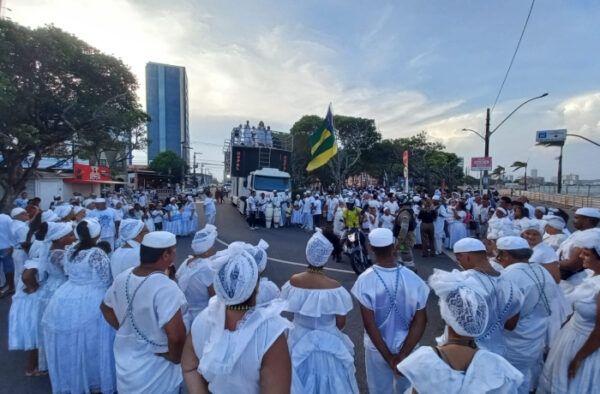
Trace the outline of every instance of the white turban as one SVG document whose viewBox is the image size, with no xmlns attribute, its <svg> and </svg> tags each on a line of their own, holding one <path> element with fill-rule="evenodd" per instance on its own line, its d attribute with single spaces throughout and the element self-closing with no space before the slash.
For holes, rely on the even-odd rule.
<svg viewBox="0 0 600 394">
<path fill-rule="evenodd" d="M 54 210 L 54 213 L 59 217 L 57 218 L 62 219 L 68 216 L 73 210 L 73 206 L 68 204 L 58 205 Z"/>
<path fill-rule="evenodd" d="M 82 211 L 85 211 L 85 208 L 80 206 L 75 206 L 73 207 L 73 211 L 76 215 L 77 214 Z"/>
<path fill-rule="evenodd" d="M 545 231 L 541 224 L 538 220 L 528 219 L 523 219 L 520 224 L 520 231 L 521 235 L 524 231 L 532 230 L 536 231 L 542 235 L 546 232 Z"/>
<path fill-rule="evenodd" d="M 447 272 L 440 270 L 434 270 L 428 281 L 429 285 L 439 298 L 439 303 L 441 315 L 445 322 L 458 334 L 463 336 L 476 338 L 482 335 L 485 331 L 487 327 L 489 318 L 489 311 L 484 297 L 479 293 L 475 287 L 465 285 L 464 277 L 455 271 L 451 272 Z"/>
<path fill-rule="evenodd" d="M 311 266 L 317 267 L 321 267 L 325 265 L 334 249 L 333 245 L 322 233 L 319 228 L 313 235 L 308 241 L 306 247 L 306 258 L 308 262 Z"/>
<path fill-rule="evenodd" d="M 213 247 L 215 241 L 218 235 L 216 226 L 211 224 L 207 224 L 204 228 L 196 233 L 192 241 L 191 246 L 195 254 L 200 254 L 204 253 Z"/>
<path fill-rule="evenodd" d="M 258 267 L 259 274 L 261 273 L 266 269 L 267 263 L 267 259 L 268 257 L 266 251 L 269 247 L 268 243 L 262 239 L 261 239 L 256 246 L 252 246 L 249 252 L 253 257 Z"/>
<path fill-rule="evenodd" d="M 242 243 L 233 243 L 226 250 L 218 252 L 210 262 L 211 268 L 216 271 L 213 284 L 217 297 L 226 305 L 235 305 L 240 304 L 248 300 L 256 287 L 258 280 L 258 268 L 253 258 L 247 251 L 246 246 Z"/>
<path fill-rule="evenodd" d="M 42 213 L 42 222 L 53 222 L 58 220 L 59 219 L 57 215 L 51 210 L 47 210 Z"/>
<path fill-rule="evenodd" d="M 86 222 L 89 230 L 90 236 L 92 239 L 97 237 L 100 235 L 101 231 L 101 226 L 99 222 L 94 218 L 90 218 L 82 220 L 82 222 Z M 77 230 L 76 235 L 78 239 L 81 239 L 81 237 Z"/>
<path fill-rule="evenodd" d="M 120 237 L 123 242 L 127 243 L 131 240 L 138 236 L 143 229 L 145 225 L 143 221 L 136 219 L 124 219 L 120 222 L 119 231 Z"/>
<path fill-rule="evenodd" d="M 580 232 L 573 242 L 574 246 L 576 247 L 595 250 L 598 255 L 600 255 L 600 229 L 595 229 L 591 230 L 588 230 Z"/>
<path fill-rule="evenodd" d="M 564 220 L 562 217 L 554 215 L 546 215 L 542 218 L 546 223 L 546 224 L 557 230 L 562 230 L 564 229 L 566 225 Z"/>
<path fill-rule="evenodd" d="M 45 237 L 42 245 L 40 249 L 39 258 L 39 268 L 40 272 L 47 272 L 48 268 L 48 261 L 51 245 L 52 247 L 52 242 L 58 240 L 74 231 L 71 223 L 62 223 L 48 222 L 48 230 Z"/>
</svg>

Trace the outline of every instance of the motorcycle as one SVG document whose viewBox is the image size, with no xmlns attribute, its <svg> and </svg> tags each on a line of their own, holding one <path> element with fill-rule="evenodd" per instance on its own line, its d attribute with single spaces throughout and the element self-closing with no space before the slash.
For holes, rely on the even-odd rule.
<svg viewBox="0 0 600 394">
<path fill-rule="evenodd" d="M 343 238 L 343 252 L 349 257 L 352 268 L 358 276 L 372 265 L 371 259 L 366 250 L 365 246 L 366 236 L 358 229 L 348 229 Z"/>
</svg>

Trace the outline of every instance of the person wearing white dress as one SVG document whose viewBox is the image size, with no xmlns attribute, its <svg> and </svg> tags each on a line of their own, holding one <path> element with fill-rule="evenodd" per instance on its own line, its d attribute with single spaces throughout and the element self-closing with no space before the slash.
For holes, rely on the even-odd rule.
<svg viewBox="0 0 600 394">
<path fill-rule="evenodd" d="M 196 205 L 193 196 L 188 196 L 185 204 L 182 211 L 182 223 L 184 235 L 189 235 L 196 232 L 198 228 L 198 217 L 196 213 Z M 214 225 L 214 216 L 212 218 L 212 222 L 206 222 Z M 214 207 L 214 200 L 210 199 L 213 203 L 213 209 Z M 213 214 L 216 215 L 216 207 Z M 205 206 L 205 214 L 206 212 L 206 204 Z M 209 198 L 210 193 L 206 198 Z"/>
<path fill-rule="evenodd" d="M 439 298 L 439 304 L 441 315 L 446 324 L 448 339 L 445 344 L 434 347 L 422 346 L 397 365 L 397 369 L 410 381 L 412 390 L 420 394 L 505 393 L 516 393 L 523 379 L 523 375 L 500 355 L 478 347 L 475 338 L 481 337 L 488 330 L 490 317 L 489 303 L 485 299 L 486 295 L 479 293 L 479 287 L 472 288 L 457 274 L 437 270 L 429 279 L 429 285 Z"/>
<path fill-rule="evenodd" d="M 411 353 L 423 335 L 427 319 L 426 314 L 426 305 L 429 289 L 423 280 L 408 268 L 398 265 L 394 253 L 394 237 L 391 230 L 380 228 L 372 231 L 369 235 L 369 243 L 375 257 L 375 264 L 360 275 L 350 291 L 359 302 L 365 331 L 364 335 L 365 361 L 368 387 L 371 394 L 403 393 L 410 385 L 409 381 L 397 373 L 396 365 Z"/>
<path fill-rule="evenodd" d="M 443 242 L 445 235 L 444 228 L 444 224 L 446 219 L 449 215 L 447 210 L 445 206 L 441 203 L 441 197 L 438 195 L 434 195 L 432 198 L 433 203 L 436 214 L 436 218 L 434 221 L 434 234 L 435 254 L 440 255 L 443 250 L 444 242 Z"/>
<path fill-rule="evenodd" d="M 552 215 L 542 217 L 545 224 L 544 228 L 545 232 L 543 238 L 543 242 L 547 244 L 557 251 L 562 243 L 567 239 L 568 235 L 562 232 L 566 225 L 563 217 Z"/>
<path fill-rule="evenodd" d="M 248 251 L 253 257 L 257 264 L 259 272 L 259 285 L 256 303 L 258 305 L 264 304 L 269 302 L 280 297 L 280 290 L 277 285 L 266 277 L 262 275 L 267 266 L 268 255 L 266 251 L 269 247 L 268 243 L 262 239 L 261 239 L 257 245 L 253 246 L 248 244 L 249 248 Z"/>
<path fill-rule="evenodd" d="M 551 317 L 554 311 L 551 300 L 556 297 L 558 286 L 548 271 L 538 264 L 527 262 L 532 253 L 527 242 L 522 238 L 514 236 L 509 236 L 498 239 L 497 244 L 498 253 L 497 260 L 505 267 L 501 275 L 517 286 L 523 294 L 523 304 L 516 321 L 515 329 L 505 331 L 507 349 L 505 357 L 513 366 L 523 373 L 524 379 L 518 391 L 520 393 L 528 393 L 535 390 L 541 372 L 543 355 L 547 345 L 548 331 L 551 325 Z"/>
<path fill-rule="evenodd" d="M 145 235 L 140 246 L 140 265 L 122 272 L 115 280 L 106 293 L 100 307 L 105 320 L 117 331 L 114 343 L 114 350 L 117 379 L 117 390 L 121 393 L 148 393 L 175 394 L 180 392 L 180 387 L 183 379 L 179 365 L 186 333 L 183 317 L 186 305 L 185 297 L 175 282 L 164 274 L 176 259 L 176 235 L 165 231 L 155 231 Z"/>
<path fill-rule="evenodd" d="M 77 225 L 76 232 L 79 242 L 67 250 L 65 260 L 65 272 L 69 279 L 57 289 L 49 302 L 42 319 L 44 345 L 53 393 L 81 393 L 85 392 L 106 393 L 113 393 L 116 389 L 113 351 L 114 331 L 103 319 L 98 306 L 112 281 L 110 273 L 110 261 L 106 253 L 96 246 L 101 234 L 101 224 L 94 219 L 86 219 Z"/>
<path fill-rule="evenodd" d="M 210 224 L 213 225 L 215 224 L 216 214 L 217 213 L 214 199 L 212 197 L 210 191 L 207 191 L 205 197 L 203 201 L 203 207 L 205 216 L 206 224 Z"/>
<path fill-rule="evenodd" d="M 455 242 L 468 236 L 466 225 L 464 221 L 467 215 L 464 202 L 458 201 L 454 207 L 449 210 L 449 216 L 445 217 L 448 224 L 448 228 L 449 236 L 446 242 L 446 246 L 448 249 L 452 249 Z"/>
<path fill-rule="evenodd" d="M 110 259 L 110 266 L 112 278 L 116 278 L 120 273 L 128 269 L 139 265 L 140 261 L 140 244 L 144 236 L 149 232 L 147 227 L 141 220 L 135 219 L 123 219 L 120 224 L 119 229 L 121 246 L 115 250 Z"/>
<path fill-rule="evenodd" d="M 448 278 L 456 277 L 456 282 L 461 281 L 467 286 L 476 290 L 484 298 L 488 308 L 489 319 L 484 331 L 474 338 L 478 347 L 499 355 L 504 356 L 506 349 L 505 329 L 511 330 L 515 328 L 511 322 L 518 314 L 522 306 L 523 296 L 518 287 L 502 276 L 490 263 L 486 255 L 485 245 L 479 240 L 472 238 L 465 238 L 455 243 L 453 250 L 459 265 L 464 271 L 454 270 L 448 273 L 435 269 L 433 278 L 437 275 L 444 275 Z M 448 338 L 445 332 L 442 336 L 437 338 L 438 345 L 445 344 Z"/>
<path fill-rule="evenodd" d="M 247 251 L 247 246 L 241 243 L 236 243 L 215 255 L 211 261 L 211 265 L 216 272 L 214 284 L 216 296 L 212 297 L 207 308 L 195 319 L 185 345 L 182 360 L 182 366 L 185 382 L 189 393 L 193 394 L 210 392 L 216 394 L 243 393 L 248 394 L 289 392 L 291 385 L 291 365 L 286 336 L 291 323 L 280 315 L 285 305 L 284 301 L 278 300 L 262 305 L 256 305 L 259 274 L 257 265 L 254 259 Z"/>
<path fill-rule="evenodd" d="M 177 236 L 185 235 L 183 231 L 182 220 L 182 216 L 178 206 L 175 198 L 171 198 L 169 204 L 165 208 L 167 215 L 167 220 L 163 223 L 165 231 L 169 231 Z"/>
<path fill-rule="evenodd" d="M 300 195 L 296 195 L 293 204 L 293 208 L 291 220 L 291 224 L 300 225 L 303 223 L 303 218 L 302 214 L 303 208 L 303 200 L 300 199 Z"/>
<path fill-rule="evenodd" d="M 346 316 L 353 308 L 351 295 L 335 280 L 328 277 L 323 269 L 335 249 L 340 249 L 339 239 L 329 231 L 317 231 L 309 240 L 306 247 L 306 258 L 309 265 L 306 271 L 292 276 L 288 282 L 283 286 L 281 298 L 289 302 L 285 310 L 294 314 L 294 328 L 289 332 L 288 343 L 292 359 L 293 371 L 292 393 L 296 394 L 309 393 L 322 394 L 349 393 L 359 393 L 355 375 L 354 354 L 354 346 L 350 339 L 342 332 L 346 322 Z"/>
<path fill-rule="evenodd" d="M 600 222 L 600 209 L 586 207 L 576 210 L 573 220 L 573 225 L 577 231 L 570 234 L 566 240 L 562 243 L 557 251 L 558 255 L 562 278 L 560 285 L 564 292 L 567 299 L 570 299 L 570 293 L 590 274 L 582 266 L 579 249 L 574 246 L 580 236 L 585 236 L 588 231 L 600 231 L 597 227 Z"/>
<path fill-rule="evenodd" d="M 194 255 L 190 256 L 181 264 L 176 273 L 176 279 L 179 286 L 186 298 L 188 305 L 187 311 L 184 316 L 184 320 L 186 327 L 190 328 L 195 317 L 207 307 L 210 298 L 215 294 L 213 286 L 214 273 L 209 264 L 210 259 L 215 253 L 214 244 L 218 235 L 217 228 L 213 225 L 207 224 L 204 228 L 196 233 L 192 241 L 191 245 Z"/>
<path fill-rule="evenodd" d="M 592 276 L 585 279 L 573 292 L 574 300 L 574 314 L 561 330 L 552 347 L 546 360 L 537 393 L 571 393 L 575 394 L 596 392 L 600 386 L 600 261 L 600 233 L 588 233 L 577 242 L 576 246 L 580 248 L 584 267 L 592 271 Z"/>
</svg>

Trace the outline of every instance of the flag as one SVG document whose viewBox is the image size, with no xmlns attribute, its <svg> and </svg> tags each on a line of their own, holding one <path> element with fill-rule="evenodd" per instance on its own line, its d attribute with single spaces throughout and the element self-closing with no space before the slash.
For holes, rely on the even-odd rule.
<svg viewBox="0 0 600 394">
<path fill-rule="evenodd" d="M 311 159 L 307 166 L 306 170 L 309 172 L 314 170 L 326 164 L 337 152 L 337 144 L 335 138 L 332 110 L 330 104 L 327 114 L 321 127 L 310 136 L 309 141 L 311 155 Z"/>
</svg>

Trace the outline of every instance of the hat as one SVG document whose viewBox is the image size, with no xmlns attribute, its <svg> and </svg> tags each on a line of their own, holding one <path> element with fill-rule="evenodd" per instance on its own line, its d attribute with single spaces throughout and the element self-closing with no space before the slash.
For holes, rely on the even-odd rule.
<svg viewBox="0 0 600 394">
<path fill-rule="evenodd" d="M 500 211 L 501 212 L 505 215 L 506 215 L 509 213 L 506 211 L 507 210 L 501 207 L 497 207 L 496 210 L 496 211 Z"/>
<path fill-rule="evenodd" d="M 143 229 L 145 225 L 143 221 L 136 219 L 124 219 L 120 222 L 119 229 L 119 234 L 122 241 L 126 242 L 132 240 L 140 234 Z"/>
<path fill-rule="evenodd" d="M 83 201 L 83 206 L 86 207 L 90 205 L 91 204 L 95 203 L 94 199 L 87 199 Z"/>
<path fill-rule="evenodd" d="M 537 220 L 527 219 L 523 219 L 520 223 L 520 232 L 521 234 L 526 231 L 531 230 L 537 231 L 539 233 L 543 235 L 545 233 L 544 228 L 543 228 L 541 223 Z"/>
<path fill-rule="evenodd" d="M 392 245 L 394 242 L 394 237 L 392 231 L 386 228 L 376 228 L 370 232 L 368 236 L 371 246 L 376 247 L 386 247 Z"/>
<path fill-rule="evenodd" d="M 538 210 L 544 214 L 546 214 L 547 210 L 544 206 L 539 206 L 534 208 L 536 209 L 534 210 Z"/>
<path fill-rule="evenodd" d="M 191 246 L 196 254 L 200 254 L 204 253 L 213 247 L 215 241 L 218 235 L 217 229 L 214 225 L 210 224 L 206 224 L 206 226 L 202 229 L 197 232 L 196 233 L 192 241 Z"/>
<path fill-rule="evenodd" d="M 434 201 L 438 201 L 440 200 L 440 196 L 441 195 L 437 194 L 433 196 L 432 199 Z"/>
<path fill-rule="evenodd" d="M 54 210 L 54 212 L 58 217 L 59 219 L 63 219 L 69 215 L 73 210 L 73 206 L 68 204 L 58 205 Z"/>
<path fill-rule="evenodd" d="M 478 239 L 472 238 L 467 237 L 459 240 L 454 244 L 453 249 L 453 253 L 465 253 L 482 251 L 486 251 L 485 245 Z"/>
<path fill-rule="evenodd" d="M 573 242 L 574 246 L 577 247 L 587 249 L 594 249 L 600 256 L 600 230 L 596 229 L 588 230 L 579 232 L 575 238 Z"/>
<path fill-rule="evenodd" d="M 577 215 L 600 219 L 600 209 L 593 208 L 587 207 L 584 207 L 577 209 L 575 213 Z"/>
<path fill-rule="evenodd" d="M 48 230 L 44 239 L 45 242 L 50 242 L 58 240 L 63 237 L 73 232 L 73 226 L 69 223 L 48 223 Z"/>
<path fill-rule="evenodd" d="M 267 261 L 268 257 L 266 251 L 269 247 L 269 244 L 265 241 L 262 238 L 256 246 L 252 246 L 249 251 L 255 260 L 258 267 L 259 273 L 261 273 L 266 269 Z"/>
<path fill-rule="evenodd" d="M 18 207 L 13 209 L 12 208 L 10 215 L 13 219 L 19 215 L 23 213 L 26 213 L 26 210 L 22 208 Z"/>
<path fill-rule="evenodd" d="M 334 249 L 333 244 L 322 234 L 321 229 L 317 228 L 316 231 L 308 241 L 306 247 L 305 251 L 307 260 L 310 265 L 316 267 L 321 267 L 325 265 Z"/>
<path fill-rule="evenodd" d="M 529 249 L 529 245 L 526 240 L 520 237 L 514 236 L 506 236 L 498 239 L 496 246 L 498 250 L 512 250 L 525 249 Z"/>
<path fill-rule="evenodd" d="M 562 217 L 554 215 L 547 215 L 543 216 L 542 220 L 546 221 L 546 224 L 552 227 L 557 230 L 563 230 L 566 225 L 564 220 Z"/>
<path fill-rule="evenodd" d="M 176 245 L 176 237 L 174 234 L 167 231 L 155 231 L 149 233 L 145 235 L 142 241 L 142 245 L 150 248 L 159 249 L 163 249 L 171 247 Z"/>
<path fill-rule="evenodd" d="M 96 198 L 94 202 L 97 203 L 106 203 L 106 200 L 103 198 Z"/>
</svg>

